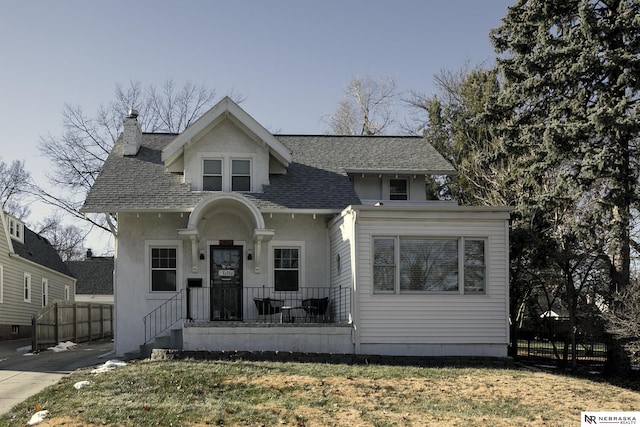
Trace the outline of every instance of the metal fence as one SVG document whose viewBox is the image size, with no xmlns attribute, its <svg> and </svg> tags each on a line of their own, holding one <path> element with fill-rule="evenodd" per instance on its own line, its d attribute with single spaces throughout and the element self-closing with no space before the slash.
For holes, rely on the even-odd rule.
<svg viewBox="0 0 640 427">
<path fill-rule="evenodd" d="M 180 291 L 170 299 L 164 302 L 144 317 L 145 335 L 145 344 L 181 320 L 199 322 L 220 321 L 252 323 L 291 323 L 295 324 L 310 323 L 348 323 L 351 319 L 351 295 L 350 288 L 338 287 L 301 287 L 296 291 L 279 291 L 270 286 L 237 288 L 233 287 L 189 287 Z"/>
<path fill-rule="evenodd" d="M 567 336 L 563 335 L 547 335 L 541 334 L 523 333 L 518 337 L 517 348 L 517 358 L 521 360 L 526 360 L 544 363 L 558 363 L 568 365 L 572 359 L 572 350 L 571 343 Z M 601 340 L 591 339 L 586 337 L 576 336 L 576 359 L 579 363 L 590 364 L 606 364 L 608 348 L 606 343 Z"/>
<path fill-rule="evenodd" d="M 54 346 L 61 342 L 70 341 L 77 343 L 86 342 L 98 339 L 113 337 L 113 305 L 103 304 L 77 303 L 55 303 L 45 307 L 32 317 L 32 350 L 35 351 Z"/>
</svg>

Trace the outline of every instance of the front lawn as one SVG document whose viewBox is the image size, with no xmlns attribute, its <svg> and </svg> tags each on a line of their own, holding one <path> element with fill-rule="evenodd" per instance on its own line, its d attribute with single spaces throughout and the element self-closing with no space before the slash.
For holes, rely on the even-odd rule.
<svg viewBox="0 0 640 427">
<path fill-rule="evenodd" d="M 49 414 L 41 426 L 202 426 L 209 425 L 242 426 L 570 426 L 580 425 L 580 411 L 630 411 L 640 409 L 640 393 L 603 382 L 527 370 L 482 368 L 429 368 L 367 365 L 359 366 L 307 363 L 228 361 L 158 361 L 145 360 L 96 375 L 90 369 L 81 369 L 14 408 L 0 418 L 0 426 L 25 425 L 37 410 L 48 410 Z M 73 384 L 89 380 L 89 385 L 76 389 Z"/>
</svg>

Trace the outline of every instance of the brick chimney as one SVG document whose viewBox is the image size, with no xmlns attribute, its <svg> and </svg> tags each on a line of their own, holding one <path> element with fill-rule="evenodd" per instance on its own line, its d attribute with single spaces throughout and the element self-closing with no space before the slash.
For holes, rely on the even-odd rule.
<svg viewBox="0 0 640 427">
<path fill-rule="evenodd" d="M 138 152 L 140 148 L 142 135 L 140 126 L 137 120 L 138 115 L 138 111 L 131 109 L 128 113 L 124 120 L 123 138 L 124 146 L 124 156 L 135 156 Z"/>
</svg>

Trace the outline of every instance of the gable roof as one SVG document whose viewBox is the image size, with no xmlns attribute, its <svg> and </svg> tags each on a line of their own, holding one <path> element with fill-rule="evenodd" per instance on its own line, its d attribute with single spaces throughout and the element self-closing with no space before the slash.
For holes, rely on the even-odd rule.
<svg viewBox="0 0 640 427">
<path fill-rule="evenodd" d="M 291 156 L 286 147 L 279 142 L 276 138 L 232 100 L 227 96 L 210 109 L 180 134 L 169 144 L 162 149 L 162 159 L 167 166 L 180 156 L 183 146 L 206 129 L 213 126 L 228 117 L 246 133 L 253 135 L 268 146 L 270 154 L 286 167 L 291 160 Z"/>
<path fill-rule="evenodd" d="M 122 135 L 116 143 L 86 199 L 82 211 L 88 213 L 117 212 L 189 212 L 211 192 L 191 191 L 190 185 L 183 182 L 183 175 L 167 170 L 168 163 L 178 160 L 182 154 L 184 145 L 220 121 L 229 118 L 243 130 L 269 146 L 269 153 L 286 167 L 286 173 L 269 175 L 270 185 L 264 186 L 262 193 L 240 193 L 263 211 L 272 211 L 292 209 L 307 209 L 338 212 L 347 206 L 362 204 L 349 178 L 348 173 L 378 173 L 428 175 L 453 175 L 456 170 L 422 137 L 378 136 L 280 135 L 272 135 L 229 98 L 225 98 L 181 134 L 142 134 L 141 148 L 135 156 L 123 156 Z"/>
<path fill-rule="evenodd" d="M 113 295 L 113 281 L 114 257 L 92 257 L 82 261 L 67 261 L 67 265 L 70 270 L 77 279 L 76 286 L 76 294 L 85 295 Z"/>
<path fill-rule="evenodd" d="M 105 163 L 101 172 L 87 196 L 82 212 L 141 212 L 148 211 L 189 212 L 203 199 L 209 196 L 212 192 L 190 191 L 190 185 L 182 182 L 183 175 L 166 172 L 162 159 L 162 150 L 175 139 L 175 134 L 143 134 L 141 148 L 136 156 L 124 156 L 122 139 L 118 141 Z M 359 199 L 345 173 L 299 162 L 293 159 L 284 175 L 270 175 L 271 184 L 263 188 L 263 193 L 240 193 L 262 210 L 301 209 L 331 210 L 338 212 L 350 204 L 361 204 Z"/>
<path fill-rule="evenodd" d="M 12 243 L 15 253 L 22 258 L 33 262 L 70 277 L 74 277 L 71 272 L 62 260 L 57 252 L 45 238 L 33 232 L 25 226 L 24 229 L 24 243 L 12 239 Z"/>
</svg>

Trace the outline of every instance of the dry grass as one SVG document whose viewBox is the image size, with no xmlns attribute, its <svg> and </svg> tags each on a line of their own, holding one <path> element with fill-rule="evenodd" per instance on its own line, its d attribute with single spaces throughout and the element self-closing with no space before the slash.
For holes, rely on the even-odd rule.
<svg viewBox="0 0 640 427">
<path fill-rule="evenodd" d="M 518 426 L 569 426 L 580 425 L 580 411 L 627 411 L 640 409 L 640 393 L 606 383 L 527 370 L 476 368 L 432 368 L 377 366 L 364 366 L 263 362 L 143 361 L 105 374 L 95 375 L 88 370 L 79 371 L 18 406 L 0 419 L 0 426 L 25 425 L 36 407 L 50 410 L 51 415 L 42 426 L 95 426 L 106 425 L 129 426 L 199 426 L 214 425 L 237 426 Z M 73 383 L 87 379 L 93 383 L 80 391 L 73 388 Z"/>
</svg>

